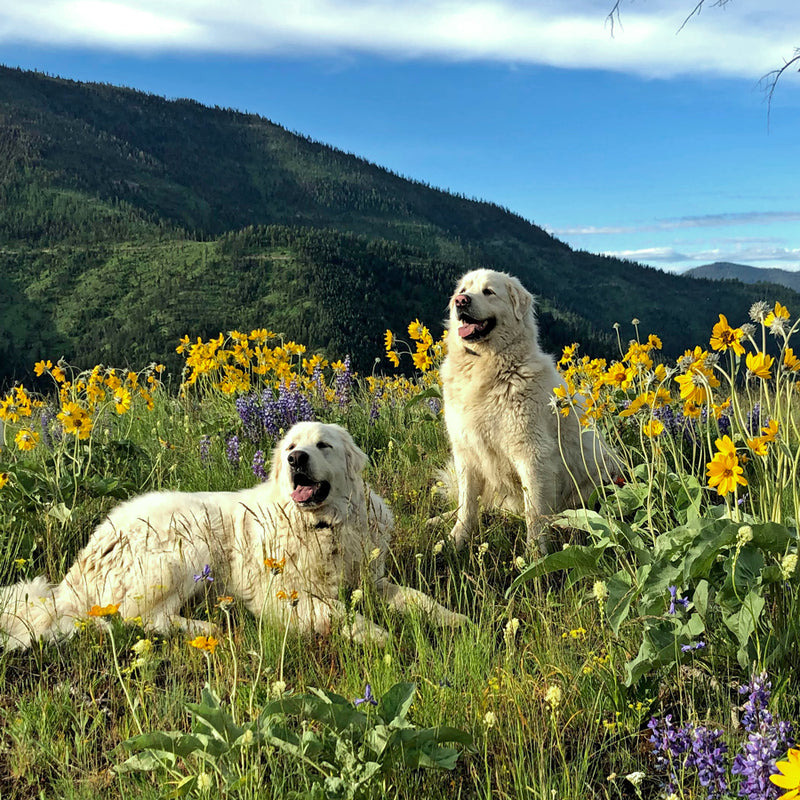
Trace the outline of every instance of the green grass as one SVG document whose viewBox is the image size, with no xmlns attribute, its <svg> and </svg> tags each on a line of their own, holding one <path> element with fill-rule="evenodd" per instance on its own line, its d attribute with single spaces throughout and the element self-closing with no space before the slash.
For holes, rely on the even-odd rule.
<svg viewBox="0 0 800 800">
<path fill-rule="evenodd" d="M 644 622 L 633 615 L 615 635 L 592 592 L 593 581 L 556 570 L 506 593 L 524 565 L 524 523 L 503 513 L 484 516 L 480 535 L 463 553 L 431 552 L 443 529 L 426 526 L 426 519 L 447 508 L 448 499 L 436 491 L 437 472 L 447 461 L 447 442 L 442 420 L 421 404 L 384 408 L 374 424 L 369 418 L 369 398 L 362 393 L 347 409 L 329 408 L 326 418 L 344 424 L 370 456 L 367 478 L 392 506 L 398 523 L 389 568 L 392 579 L 425 591 L 472 620 L 468 627 L 455 631 L 434 629 L 423 617 L 400 617 L 365 592 L 362 611 L 391 632 L 387 648 L 357 645 L 335 634 L 328 638 L 260 628 L 251 615 L 235 604 L 228 618 L 216 604 L 223 587 L 213 586 L 192 612 L 217 622 L 224 632 L 220 646 L 208 657 L 189 646 L 184 636 L 150 637 L 154 649 L 143 665 L 133 668 L 135 643 L 149 635 L 134 624 L 86 625 L 70 640 L 0 656 L 0 795 L 4 798 L 156 798 L 170 792 L 165 772 L 116 774 L 127 755 L 120 744 L 144 730 L 188 731 L 187 703 L 198 703 L 206 681 L 241 724 L 252 721 L 273 696 L 281 676 L 289 696 L 319 687 L 352 699 L 362 696 L 368 682 L 378 698 L 397 682 L 411 681 L 418 689 L 409 717 L 417 727 L 452 726 L 473 736 L 452 771 L 396 769 L 367 796 L 406 798 L 533 798 L 537 800 L 611 799 L 660 796 L 662 777 L 654 772 L 646 724 L 652 713 L 724 727 L 734 743 L 738 683 L 751 677 L 724 646 L 654 669 L 633 685 L 625 684 L 625 665 L 637 652 Z M 126 416 L 108 415 L 92 436 L 91 453 L 68 438 L 52 452 L 41 446 L 17 457 L 10 439 L 0 454 L 0 466 L 13 474 L 0 496 L 0 563 L 5 583 L 42 573 L 58 580 L 103 514 L 123 495 L 152 489 L 225 490 L 253 484 L 250 462 L 257 446 L 243 443 L 241 465 L 233 469 L 224 456 L 224 437 L 239 430 L 232 399 L 214 393 L 184 398 L 162 388 L 151 412 L 137 404 Z M 312 797 L 311 771 L 298 760 L 265 746 L 240 765 L 253 771 L 255 781 L 226 797 Z M 774 674 L 776 709 L 790 718 L 797 715 L 797 679 L 793 670 L 781 665 Z M 705 797 L 692 779 L 687 778 L 681 797 Z M 199 437 L 211 436 L 209 462 L 200 461 Z M 566 538 L 574 545 L 589 542 L 588 535 L 575 531 Z M 646 774 L 638 788 L 624 776 L 640 771 Z M 23 486 L 24 469 L 40 477 Z"/>
</svg>

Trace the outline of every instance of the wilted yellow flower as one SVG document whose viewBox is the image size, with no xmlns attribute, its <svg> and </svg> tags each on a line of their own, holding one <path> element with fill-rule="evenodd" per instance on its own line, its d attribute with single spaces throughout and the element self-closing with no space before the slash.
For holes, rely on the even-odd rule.
<svg viewBox="0 0 800 800">
<path fill-rule="evenodd" d="M 264 563 L 267 568 L 272 571 L 273 574 L 278 574 L 282 572 L 285 566 L 285 557 L 279 560 L 272 558 L 265 558 Z"/>
<path fill-rule="evenodd" d="M 287 592 L 283 590 L 279 590 L 276 594 L 277 598 L 291 603 L 292 605 L 296 605 L 299 599 L 298 592 L 294 590 L 287 594 Z"/>
<path fill-rule="evenodd" d="M 758 352 L 756 353 L 748 353 L 746 359 L 746 364 L 749 371 L 757 377 L 763 380 L 767 380 L 772 377 L 771 370 L 774 361 L 773 357 L 765 353 Z"/>
<path fill-rule="evenodd" d="M 776 319 L 784 320 L 788 320 L 790 316 L 788 309 L 779 302 L 776 302 L 773 311 L 766 316 L 763 321 L 764 326 L 768 328 L 772 326 Z"/>
<path fill-rule="evenodd" d="M 387 351 L 387 356 L 388 360 L 392 363 L 395 368 L 399 367 L 399 358 L 398 354 L 394 351 L 389 350 L 391 351 Z"/>
<path fill-rule="evenodd" d="M 800 370 L 800 359 L 794 353 L 792 348 L 787 347 L 784 349 L 783 360 L 783 365 L 786 370 L 794 372 Z"/>
</svg>

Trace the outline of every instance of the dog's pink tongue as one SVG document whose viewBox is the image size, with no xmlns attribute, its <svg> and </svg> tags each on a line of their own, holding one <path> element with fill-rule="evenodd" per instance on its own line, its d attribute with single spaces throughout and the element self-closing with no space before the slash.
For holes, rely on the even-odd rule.
<svg viewBox="0 0 800 800">
<path fill-rule="evenodd" d="M 314 486 L 300 485 L 291 494 L 291 498 L 296 502 L 300 503 L 308 501 L 314 495 Z"/>
<path fill-rule="evenodd" d="M 461 338 L 464 338 L 473 334 L 480 326 L 476 323 L 470 323 L 462 326 L 458 328 L 458 333 Z"/>
</svg>

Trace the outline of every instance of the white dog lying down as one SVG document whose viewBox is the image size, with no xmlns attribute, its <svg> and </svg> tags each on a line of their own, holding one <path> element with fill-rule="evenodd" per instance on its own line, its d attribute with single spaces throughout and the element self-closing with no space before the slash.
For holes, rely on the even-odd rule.
<svg viewBox="0 0 800 800">
<path fill-rule="evenodd" d="M 532 296 L 515 277 L 482 268 L 464 275 L 450 301 L 448 353 L 441 369 L 446 427 L 451 441 L 458 494 L 456 521 L 449 538 L 460 548 L 477 530 L 479 496 L 484 504 L 524 513 L 530 550 L 535 543 L 545 552 L 546 515 L 586 502 L 597 485 L 609 481 L 616 470 L 616 460 L 598 434 L 589 429 L 582 430 L 573 412 L 565 419 L 550 406 L 554 388 L 563 384 L 552 357 L 540 351 Z"/>
<path fill-rule="evenodd" d="M 27 647 L 35 640 L 69 636 L 94 605 L 118 604 L 122 618 L 141 618 L 144 627 L 164 634 L 177 626 L 190 633 L 209 633 L 214 626 L 180 616 L 180 608 L 213 577 L 214 594 L 230 593 L 240 598 L 251 612 L 278 624 L 288 615 L 300 629 L 327 634 L 334 623 L 341 622 L 352 639 L 386 641 L 387 632 L 357 613 L 349 619 L 339 597 L 340 586 L 357 586 L 365 575 L 383 599 L 402 611 L 418 607 L 437 624 L 455 626 L 467 620 L 421 592 L 394 584 L 383 576 L 393 522 L 392 513 L 361 477 L 367 458 L 342 427 L 308 422 L 293 427 L 276 447 L 269 480 L 253 488 L 235 492 L 157 492 L 138 496 L 114 508 L 96 529 L 61 583 L 53 587 L 43 577 L 0 590 L 0 629 L 5 633 L 7 649 Z"/>
</svg>

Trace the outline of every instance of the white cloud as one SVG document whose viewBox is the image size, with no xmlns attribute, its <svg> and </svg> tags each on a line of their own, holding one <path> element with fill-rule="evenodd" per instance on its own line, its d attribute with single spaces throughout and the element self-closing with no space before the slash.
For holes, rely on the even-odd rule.
<svg viewBox="0 0 800 800">
<path fill-rule="evenodd" d="M 557 236 L 613 235 L 665 231 L 694 228 L 773 224 L 800 221 L 800 211 L 776 211 L 762 212 L 755 211 L 749 212 L 719 213 L 658 220 L 637 225 L 597 226 L 581 226 L 561 228 L 547 228 L 548 232 Z"/>
<path fill-rule="evenodd" d="M 604 251 L 604 255 L 650 264 L 670 265 L 683 264 L 696 264 L 716 262 L 731 262 L 759 266 L 775 264 L 800 266 L 800 248 L 790 248 L 775 246 L 757 246 L 753 244 L 748 246 L 717 247 L 688 251 L 685 247 L 680 250 L 672 246 L 654 247 L 626 250 Z"/>
<path fill-rule="evenodd" d="M 615 70 L 649 76 L 707 73 L 758 78 L 793 54 L 800 28 L 800 5 L 791 0 L 760 0 L 755 14 L 752 2 L 734 2 L 717 9 L 710 4 L 676 33 L 696 0 L 650 0 L 646 3 L 623 3 L 621 20 L 612 33 L 606 19 L 613 0 L 329 0 L 131 0 L 30 0 L 5 3 L 0 11 L 0 42 L 167 52 L 225 52 L 241 54 L 366 52 L 401 58 L 429 57 L 457 60 L 473 59 Z"/>
</svg>

